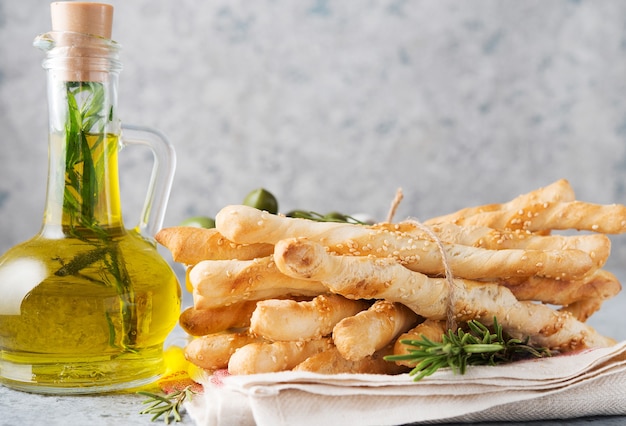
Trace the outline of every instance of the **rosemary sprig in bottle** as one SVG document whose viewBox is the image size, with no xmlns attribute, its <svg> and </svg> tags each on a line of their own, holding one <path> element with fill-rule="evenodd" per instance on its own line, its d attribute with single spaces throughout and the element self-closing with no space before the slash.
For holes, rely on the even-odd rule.
<svg viewBox="0 0 626 426">
<path fill-rule="evenodd" d="M 412 340 L 402 340 L 401 343 L 411 346 L 416 349 L 409 349 L 409 354 L 401 355 L 389 355 L 384 358 L 389 361 L 409 361 L 416 364 L 409 374 L 417 381 L 432 374 L 440 368 L 450 367 L 455 373 L 465 374 L 468 365 L 493 365 L 516 361 L 521 359 L 551 356 L 553 352 L 546 348 L 538 348 L 529 344 L 528 338 L 521 340 L 506 335 L 495 317 L 492 330 L 477 320 L 467 321 L 467 332 L 460 328 L 455 332 L 450 330 L 442 336 L 442 342 L 432 341 L 424 336 L 420 339 Z"/>
<path fill-rule="evenodd" d="M 98 283 L 114 287 L 119 297 L 122 334 L 119 338 L 119 345 L 131 351 L 137 336 L 137 316 L 135 306 L 135 297 L 130 282 L 130 278 L 117 243 L 106 228 L 109 224 L 108 219 L 97 207 L 101 197 L 106 191 L 106 182 L 109 165 L 107 154 L 117 151 L 118 138 L 109 134 L 107 130 L 109 124 L 113 119 L 113 105 L 107 97 L 107 82 L 64 82 L 63 92 L 67 100 L 67 112 L 64 138 L 65 148 L 63 208 L 63 221 L 65 232 L 70 236 L 92 246 L 92 250 L 78 254 L 66 262 L 59 259 L 62 266 L 54 273 L 58 276 L 78 276 L 93 281 L 84 271 L 89 267 L 98 264 L 107 272 L 101 275 Z M 111 318 L 107 315 L 110 333 L 109 342 L 117 342 L 116 329 L 112 325 Z"/>
</svg>

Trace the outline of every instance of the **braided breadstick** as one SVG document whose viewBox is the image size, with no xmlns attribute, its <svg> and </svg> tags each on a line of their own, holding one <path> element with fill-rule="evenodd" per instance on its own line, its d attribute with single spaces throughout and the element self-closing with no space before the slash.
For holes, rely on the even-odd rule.
<svg viewBox="0 0 626 426">
<path fill-rule="evenodd" d="M 284 371 L 290 370 L 311 356 L 318 353 L 328 350 L 332 348 L 332 342 L 330 338 L 323 338 L 304 342 L 300 341 L 296 342 L 292 341 L 288 342 L 271 342 L 252 343 L 242 347 L 235 352 L 230 358 L 228 365 L 228 371 L 232 374 L 251 374 Z"/>
<path fill-rule="evenodd" d="M 227 240 L 215 229 L 209 229 L 193 227 L 173 227 L 161 229 L 154 238 L 170 251 L 175 262 L 192 265 L 204 260 L 231 259 L 247 260 L 270 255 L 273 250 L 273 246 L 269 244 L 237 244 Z"/>
<path fill-rule="evenodd" d="M 247 206 L 227 206 L 217 214 L 216 223 L 220 232 L 232 241 L 244 243 L 260 242 L 274 244 L 283 239 L 296 236 L 317 241 L 335 253 L 362 256 L 369 255 L 394 258 L 411 270 L 430 275 L 443 275 L 443 259 L 435 243 L 429 239 L 420 239 L 410 233 L 405 233 L 361 225 L 327 222 L 316 222 L 310 220 L 273 215 Z M 594 263 L 589 254 L 579 250 L 489 250 L 444 242 L 444 247 L 450 267 L 458 277 L 473 279 L 497 278 L 504 276 L 530 276 L 535 275 L 556 277 L 567 279 L 584 275 L 594 267 Z"/>
<path fill-rule="evenodd" d="M 361 311 L 368 308 L 369 303 L 358 300 L 350 300 L 339 295 L 330 294 L 317 296 L 313 300 L 300 302 L 293 300 L 279 300 L 271 299 L 258 302 L 250 321 L 250 330 L 257 335 L 261 336 L 268 340 L 275 341 L 292 341 L 317 339 L 329 335 L 332 331 L 334 326 L 341 320 L 356 314 Z"/>
<path fill-rule="evenodd" d="M 418 314 L 426 318 L 441 320 L 446 318 L 448 302 L 453 294 L 452 309 L 457 321 L 479 320 L 487 325 L 491 324 L 495 315 L 505 331 L 516 337 L 530 337 L 531 341 L 541 346 L 569 350 L 612 345 L 613 341 L 599 334 L 592 328 L 578 321 L 568 313 L 555 311 L 546 305 L 518 301 L 508 289 L 495 283 L 482 283 L 469 280 L 455 279 L 454 294 L 446 279 L 436 279 L 410 270 L 391 259 L 374 259 L 366 257 L 338 256 L 330 254 L 319 244 L 301 240 L 291 239 L 279 242 L 275 248 L 274 258 L 277 266 L 283 273 L 295 277 L 320 281 L 332 291 L 350 298 L 383 299 L 404 304 Z"/>
<path fill-rule="evenodd" d="M 235 303 L 228 306 L 221 306 L 209 309 L 197 309 L 193 306 L 186 309 L 180 314 L 179 323 L 182 329 L 192 336 L 202 336 L 223 331 L 232 328 L 240 328 L 249 326 L 252 313 L 256 307 L 256 301 L 246 301 Z"/>
<path fill-rule="evenodd" d="M 553 203 L 548 202 L 532 204 L 520 209 L 495 211 L 482 213 L 456 220 L 455 224 L 464 226 L 477 225 L 506 230 L 525 230 L 533 232 L 571 229 L 591 231 L 607 234 L 618 234 L 626 232 L 626 206 L 618 204 L 604 205 L 588 203 L 577 201 Z M 436 224 L 436 220 L 430 220 L 425 223 L 429 225 Z"/>
<path fill-rule="evenodd" d="M 246 300 L 258 300 L 272 298 L 279 298 L 291 295 L 306 296 L 315 296 L 327 292 L 326 287 L 317 282 L 289 277 L 281 273 L 276 267 L 271 256 L 252 260 L 207 260 L 199 262 L 188 271 L 187 280 L 193 289 L 194 305 L 195 309 L 206 309 L 227 306 Z"/>
<path fill-rule="evenodd" d="M 522 281 L 502 279 L 497 283 L 508 287 L 518 300 L 533 300 L 555 305 L 569 305 L 575 302 L 587 299 L 596 299 L 601 301 L 606 300 L 618 294 L 621 290 L 621 285 L 616 276 L 609 272 L 604 270 L 598 270 L 582 279 L 569 281 L 561 280 L 556 280 L 538 277 L 530 277 Z"/>
<path fill-rule="evenodd" d="M 571 304 L 560 309 L 560 311 L 569 313 L 580 321 L 584 322 L 594 313 L 599 310 L 604 300 L 599 298 L 591 298 L 577 301 Z"/>
<path fill-rule="evenodd" d="M 397 338 L 393 348 L 393 355 L 405 355 L 410 353 L 410 348 L 411 347 L 401 342 L 404 340 L 419 340 L 425 338 L 435 342 L 442 342 L 442 337 L 446 332 L 446 326 L 445 321 L 441 321 L 429 319 L 425 319 L 424 321 L 405 333 L 403 333 Z M 396 364 L 414 368 L 415 364 L 409 361 L 396 361 Z"/>
<path fill-rule="evenodd" d="M 355 374 L 386 374 L 393 375 L 403 373 L 409 371 L 409 369 L 396 363 L 387 361 L 383 358 L 387 355 L 392 355 L 392 349 L 390 345 L 371 355 L 355 361 L 348 360 L 343 357 L 336 347 L 334 347 L 326 351 L 313 355 L 292 369 L 295 371 L 305 371 L 314 372 L 320 374 L 344 374 L 348 373 Z"/>
<path fill-rule="evenodd" d="M 373 354 L 377 351 L 388 345 L 400 334 L 412 327 L 418 321 L 418 316 L 404 305 L 384 300 L 377 300 L 369 309 L 342 320 L 334 327 L 332 336 L 335 345 L 343 357 L 348 360 L 357 361 Z"/>
<path fill-rule="evenodd" d="M 493 212 L 503 210 L 517 210 L 531 204 L 547 202 L 569 202 L 575 200 L 575 193 L 568 181 L 563 178 L 549 185 L 518 196 L 515 198 L 505 203 L 490 204 L 481 206 L 471 207 L 467 207 L 450 214 L 433 218 L 426 222 L 426 224 L 443 223 L 458 223 L 474 215 L 489 212 Z"/>
<path fill-rule="evenodd" d="M 186 359 L 192 363 L 204 369 L 211 370 L 216 370 L 226 368 L 233 353 L 238 349 L 246 345 L 262 341 L 263 340 L 246 332 L 234 332 L 230 333 L 221 333 L 208 335 L 197 338 L 188 343 L 184 350 Z"/>
<path fill-rule="evenodd" d="M 513 249 L 540 250 L 580 250 L 590 255 L 597 267 L 602 267 L 610 255 L 611 242 L 609 237 L 603 234 L 561 235 L 541 235 L 524 230 L 503 230 L 471 225 L 463 226 L 451 223 L 432 224 L 431 229 L 442 242 L 477 247 L 490 250 Z M 414 222 L 407 221 L 396 224 L 386 224 L 388 228 L 414 235 L 419 239 L 427 239 L 426 234 L 418 228 Z"/>
</svg>

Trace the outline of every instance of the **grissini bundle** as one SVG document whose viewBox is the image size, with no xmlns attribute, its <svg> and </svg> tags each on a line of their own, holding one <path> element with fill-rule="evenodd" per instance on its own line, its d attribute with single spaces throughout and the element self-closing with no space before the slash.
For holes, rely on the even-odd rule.
<svg viewBox="0 0 626 426">
<path fill-rule="evenodd" d="M 287 239 L 279 242 L 275 247 L 274 257 L 277 267 L 286 275 L 322 282 L 331 291 L 349 298 L 383 299 L 404 304 L 420 316 L 433 319 L 446 319 L 450 302 L 457 321 L 479 320 L 490 326 L 496 316 L 504 330 L 513 336 L 521 337 L 529 336 L 533 343 L 550 348 L 557 348 L 565 351 L 599 346 L 603 347 L 613 345 L 614 341 L 599 334 L 591 327 L 577 320 L 569 313 L 556 311 L 545 305 L 528 302 L 518 301 L 508 288 L 494 283 L 486 283 L 454 278 L 454 288 L 451 288 L 447 280 L 434 278 L 410 270 L 395 261 L 365 257 L 331 255 L 320 244 L 302 239 Z"/>
<path fill-rule="evenodd" d="M 164 229 L 156 239 L 173 253 L 174 260 L 187 265 L 187 287 L 194 292 L 194 306 L 181 313 L 181 326 L 196 338 L 185 348 L 188 360 L 209 370 L 227 366 L 232 375 L 296 369 L 327 374 L 352 373 L 398 374 L 415 365 L 384 361 L 383 354 L 404 354 L 410 347 L 401 343 L 403 339 L 416 340 L 424 336 L 439 342 L 448 328 L 473 319 L 490 326 L 495 317 L 506 333 L 540 347 L 567 351 L 614 344 L 613 340 L 598 333 L 583 322 L 622 289 L 617 277 L 602 269 L 610 253 L 610 240 L 606 234 L 626 231 L 626 206 L 603 206 L 576 201 L 573 190 L 565 179 L 542 188 L 519 196 L 508 202 L 467 208 L 420 223 L 410 218 L 393 224 L 391 211 L 387 222 L 370 225 L 313 221 L 274 215 L 244 206 L 228 206 L 217 214 L 215 230 L 179 227 Z M 558 229 L 579 229 L 592 232 L 572 235 L 551 234 Z M 229 327 L 246 327 L 232 332 Z"/>
</svg>

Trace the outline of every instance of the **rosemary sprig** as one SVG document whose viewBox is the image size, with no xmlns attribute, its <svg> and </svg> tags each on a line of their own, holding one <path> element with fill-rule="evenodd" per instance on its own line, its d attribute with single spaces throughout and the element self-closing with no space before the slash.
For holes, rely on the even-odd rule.
<svg viewBox="0 0 626 426">
<path fill-rule="evenodd" d="M 149 414 L 153 415 L 150 421 L 154 421 L 162 416 L 165 423 L 169 425 L 172 420 L 176 422 L 182 421 L 181 409 L 183 403 L 187 400 L 191 400 L 195 392 L 192 390 L 190 385 L 181 390 L 177 390 L 169 394 L 165 395 L 144 391 L 138 391 L 137 393 L 148 398 L 142 402 L 145 404 L 150 404 L 149 406 L 140 412 L 140 414 Z"/>
<path fill-rule="evenodd" d="M 104 235 L 95 216 L 95 211 L 94 207 L 97 203 L 104 172 L 105 165 L 93 158 L 93 154 L 105 139 L 105 127 L 107 121 L 104 84 L 97 82 L 66 82 L 66 89 L 68 108 L 68 113 L 65 131 L 66 135 L 67 151 L 65 167 L 66 179 L 66 190 L 64 196 L 64 210 L 70 220 L 70 232 L 75 236 L 81 236 L 76 231 L 75 227 L 80 226 L 86 227 L 100 235 Z M 87 135 L 96 136 L 92 142 L 88 141 Z"/>
<path fill-rule="evenodd" d="M 552 355 L 552 351 L 547 348 L 538 348 L 530 345 L 528 338 L 522 340 L 506 335 L 495 317 L 494 319 L 493 331 L 479 321 L 474 320 L 467 322 L 467 332 L 460 328 L 455 333 L 452 329 L 442 335 L 442 342 L 435 342 L 422 335 L 422 339 L 410 340 L 402 340 L 401 343 L 414 347 L 416 349 L 409 349 L 410 354 L 400 355 L 390 355 L 384 358 L 389 361 L 409 361 L 416 364 L 409 374 L 417 381 L 432 374 L 440 368 L 450 367 L 455 373 L 464 374 L 468 365 L 493 365 L 516 361 L 522 359 L 543 357 Z"/>
<path fill-rule="evenodd" d="M 108 212 L 97 206 L 104 204 L 103 197 L 108 190 L 110 159 L 106 155 L 117 150 L 118 138 L 107 134 L 107 127 L 113 119 L 113 106 L 107 96 L 107 87 L 105 82 L 70 82 L 62 82 L 62 89 L 67 101 L 65 128 L 65 155 L 63 169 L 65 185 L 63 195 L 63 224 L 68 234 L 94 247 L 93 249 L 77 254 L 67 262 L 57 259 L 62 266 L 54 273 L 58 276 L 78 276 L 91 281 L 113 287 L 119 296 L 119 314 L 121 322 L 121 329 L 117 330 L 113 322 L 113 318 L 107 313 L 110 334 L 109 342 L 118 342 L 124 350 L 133 351 L 136 343 L 138 322 L 135 297 L 128 272 L 118 244 L 111 236 L 107 228 L 109 224 Z M 90 268 L 98 271 L 98 280 L 91 278 L 88 272 Z"/>
</svg>

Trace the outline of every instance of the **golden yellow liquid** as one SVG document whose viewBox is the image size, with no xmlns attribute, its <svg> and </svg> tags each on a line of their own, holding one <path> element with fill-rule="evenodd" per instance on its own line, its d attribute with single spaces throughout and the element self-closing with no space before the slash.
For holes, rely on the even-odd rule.
<svg viewBox="0 0 626 426">
<path fill-rule="evenodd" d="M 60 276 L 57 271 L 81 253 L 93 252 L 94 245 L 73 238 L 49 239 L 38 236 L 13 248 L 0 259 L 0 278 L 4 269 L 15 273 L 10 275 L 11 286 L 22 285 L 23 298 L 20 292 L 8 302 L 0 300 L 0 380 L 7 386 L 29 391 L 55 393 L 87 393 L 123 389 L 150 382 L 163 373 L 162 353 L 164 341 L 177 322 L 180 311 L 181 290 L 175 275 L 165 260 L 160 257 L 155 247 L 132 231 L 113 238 L 130 279 L 131 294 L 122 299 L 107 266 L 103 260 L 97 260 L 72 275 Z M 129 327 L 128 310 L 124 315 L 124 308 L 130 308 L 135 312 Z M 8 283 L 0 282 L 0 298 L 5 289 Z M 25 278 L 22 283 L 19 278 L 22 272 Z"/>
</svg>

